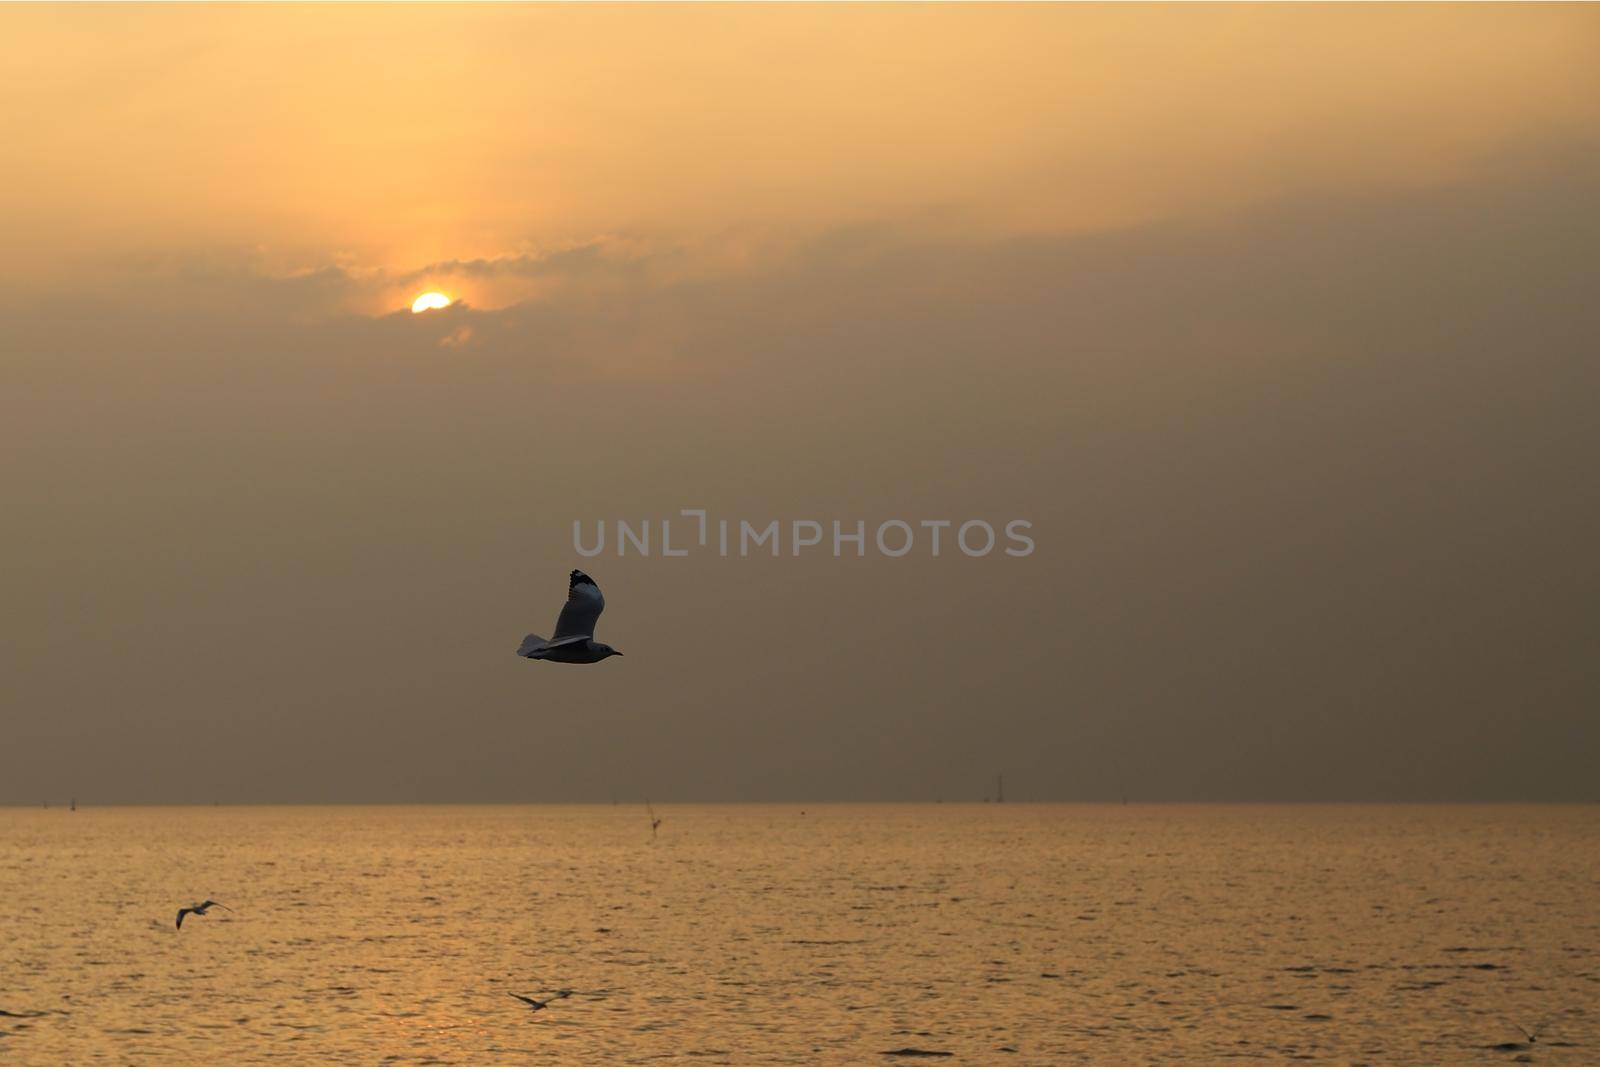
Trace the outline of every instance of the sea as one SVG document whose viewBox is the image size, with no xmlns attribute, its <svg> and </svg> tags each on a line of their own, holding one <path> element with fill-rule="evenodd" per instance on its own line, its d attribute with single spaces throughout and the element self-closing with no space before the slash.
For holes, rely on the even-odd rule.
<svg viewBox="0 0 1600 1067">
<path fill-rule="evenodd" d="M 0 808 L 0 1061 L 9 1064 L 1137 1064 L 1311 1061 L 1346 1064 L 1600 1064 L 1600 806 L 1308 806 L 989 804 L 653 806 L 630 804 L 579 806 Z M 177 909 L 209 898 L 222 906 L 175 926 Z M 550 1001 L 540 1011 L 511 995 Z"/>
</svg>

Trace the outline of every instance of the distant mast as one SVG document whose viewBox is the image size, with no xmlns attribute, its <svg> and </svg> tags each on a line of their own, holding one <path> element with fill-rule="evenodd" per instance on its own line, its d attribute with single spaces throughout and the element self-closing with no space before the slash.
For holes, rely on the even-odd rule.
<svg viewBox="0 0 1600 1067">
<path fill-rule="evenodd" d="M 71 797 L 69 805 L 69 810 L 75 812 L 76 810 L 76 802 L 75 797 Z"/>
</svg>

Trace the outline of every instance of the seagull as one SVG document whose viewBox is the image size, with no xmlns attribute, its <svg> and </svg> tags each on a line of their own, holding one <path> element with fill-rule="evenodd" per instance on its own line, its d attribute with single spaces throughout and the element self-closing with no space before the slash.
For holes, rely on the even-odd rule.
<svg viewBox="0 0 1600 1067">
<path fill-rule="evenodd" d="M 647 811 L 651 820 L 652 838 L 654 842 L 659 827 L 663 821 L 662 817 L 657 817 L 648 801 L 646 801 Z"/>
<path fill-rule="evenodd" d="M 204 916 L 211 907 L 219 907 L 231 912 L 228 907 L 217 902 L 207 899 L 202 903 L 185 908 L 181 908 L 177 913 L 176 922 L 176 928 L 181 929 L 185 916 L 191 913 Z"/>
<path fill-rule="evenodd" d="M 552 1001 L 566 998 L 572 995 L 573 990 L 561 990 L 541 1000 L 515 993 L 508 993 L 508 995 L 528 1005 L 533 1012 L 544 1010 Z"/>
<path fill-rule="evenodd" d="M 624 654 L 610 646 L 593 640 L 595 626 L 605 606 L 604 598 L 594 580 L 579 570 L 572 570 L 569 576 L 569 594 L 557 620 L 554 636 L 548 641 L 536 634 L 526 634 L 517 651 L 517 655 L 528 659 L 581 664 L 595 663 L 614 655 L 619 656 Z"/>
<path fill-rule="evenodd" d="M 1524 1035 L 1526 1042 L 1508 1041 L 1483 1047 L 1495 1051 L 1512 1051 L 1525 1052 L 1531 1050 L 1538 1040 L 1540 1034 L 1542 1034 L 1552 1020 L 1548 1018 L 1531 1030 L 1514 1021 L 1506 1019 L 1507 1024 L 1513 1027 Z"/>
<path fill-rule="evenodd" d="M 1536 1043 L 1539 1035 L 1548 1024 L 1548 1021 L 1542 1023 L 1531 1031 L 1517 1023 L 1511 1024 L 1525 1035 L 1529 1044 Z"/>
</svg>

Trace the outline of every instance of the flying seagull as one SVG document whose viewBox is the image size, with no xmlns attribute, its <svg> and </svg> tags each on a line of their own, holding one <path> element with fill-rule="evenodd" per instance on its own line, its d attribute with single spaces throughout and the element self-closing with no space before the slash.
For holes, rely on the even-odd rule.
<svg viewBox="0 0 1600 1067">
<path fill-rule="evenodd" d="M 210 908 L 219 907 L 227 911 L 232 911 L 228 907 L 217 902 L 207 899 L 202 903 L 181 909 L 177 912 L 176 921 L 176 928 L 181 929 L 185 916 L 192 913 L 198 915 L 205 915 Z"/>
<path fill-rule="evenodd" d="M 1537 1042 L 1540 1036 L 1548 1026 L 1551 1020 L 1547 1019 L 1531 1030 L 1507 1018 L 1507 1023 L 1522 1033 L 1527 1038 L 1526 1043 L 1512 1041 L 1495 1044 L 1485 1047 L 1497 1051 L 1529 1051 Z"/>
<path fill-rule="evenodd" d="M 528 659 L 581 664 L 595 663 L 621 652 L 608 645 L 593 640 L 595 626 L 605 606 L 604 598 L 594 580 L 577 569 L 569 574 L 569 594 L 557 620 L 554 636 L 548 641 L 535 633 L 526 635 L 517 651 L 518 655 Z"/>
<path fill-rule="evenodd" d="M 508 995 L 528 1005 L 533 1012 L 544 1010 L 552 1001 L 566 998 L 572 995 L 573 990 L 561 990 L 541 1001 L 524 995 L 509 992 Z"/>
<path fill-rule="evenodd" d="M 647 811 L 651 821 L 652 837 L 652 841 L 654 841 L 659 827 L 663 821 L 662 817 L 657 817 L 648 801 L 646 801 Z"/>
</svg>

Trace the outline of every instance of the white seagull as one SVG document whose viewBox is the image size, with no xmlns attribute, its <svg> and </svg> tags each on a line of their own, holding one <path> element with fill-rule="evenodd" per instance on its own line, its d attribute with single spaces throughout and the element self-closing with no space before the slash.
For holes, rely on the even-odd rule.
<svg viewBox="0 0 1600 1067">
<path fill-rule="evenodd" d="M 621 656 L 621 652 L 606 644 L 593 640 L 595 626 L 605 606 L 604 597 L 595 582 L 581 571 L 573 570 L 569 576 L 569 594 L 557 620 L 554 636 L 548 641 L 536 634 L 526 634 L 516 653 L 527 659 L 580 664 L 595 663 L 614 655 Z"/>
<path fill-rule="evenodd" d="M 179 909 L 176 918 L 176 928 L 181 929 L 186 914 L 205 915 L 210 908 L 219 907 L 226 911 L 231 911 L 229 907 L 208 899 L 201 903 L 188 907 Z"/>
<path fill-rule="evenodd" d="M 533 1012 L 544 1010 L 553 1000 L 563 999 L 572 995 L 572 990 L 561 990 L 541 1001 L 524 995 L 513 993 L 507 993 L 512 997 L 527 1004 Z"/>
</svg>

